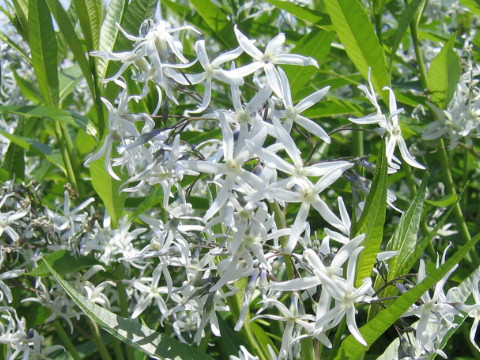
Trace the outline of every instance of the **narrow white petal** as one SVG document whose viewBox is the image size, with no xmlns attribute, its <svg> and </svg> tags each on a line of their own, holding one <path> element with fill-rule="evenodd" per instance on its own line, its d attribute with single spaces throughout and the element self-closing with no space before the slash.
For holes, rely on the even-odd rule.
<svg viewBox="0 0 480 360">
<path fill-rule="evenodd" d="M 277 64 L 289 64 L 293 65 L 306 66 L 311 65 L 316 67 L 319 68 L 318 64 L 313 58 L 309 57 L 307 57 L 295 54 L 280 54 L 274 56 L 274 61 L 273 59 L 272 63 Z"/>
<path fill-rule="evenodd" d="M 301 115 L 297 115 L 295 122 L 296 123 L 314 135 L 321 139 L 327 143 L 331 142 L 329 135 L 325 132 L 321 126 L 309 119 Z"/>
<path fill-rule="evenodd" d="M 330 88 L 330 86 L 328 86 L 315 92 L 308 96 L 302 100 L 295 106 L 296 110 L 300 113 L 314 105 L 319 101 L 326 95 Z"/>
<path fill-rule="evenodd" d="M 317 286 L 321 284 L 321 282 L 319 278 L 315 276 L 308 276 L 299 278 L 282 282 L 270 282 L 270 288 L 274 290 L 285 291 L 296 291 L 308 289 Z"/>
<path fill-rule="evenodd" d="M 401 153 L 403 159 L 410 165 L 417 168 L 422 169 L 424 170 L 425 168 L 422 164 L 418 163 L 409 152 L 407 148 L 406 144 L 404 140 L 400 135 L 398 138 L 397 136 L 397 143 Z"/>
<path fill-rule="evenodd" d="M 254 44 L 253 46 L 254 40 L 253 40 L 248 39 L 243 33 L 242 34 L 236 25 L 234 29 L 238 42 L 241 48 L 248 54 L 253 58 L 256 60 L 260 60 L 262 58 L 263 54 Z"/>
</svg>

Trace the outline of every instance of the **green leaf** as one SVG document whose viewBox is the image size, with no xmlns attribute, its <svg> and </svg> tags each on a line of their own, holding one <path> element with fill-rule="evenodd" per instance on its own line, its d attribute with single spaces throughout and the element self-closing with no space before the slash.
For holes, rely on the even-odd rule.
<svg viewBox="0 0 480 360">
<path fill-rule="evenodd" d="M 10 142 L 2 165 L 3 169 L 8 172 L 9 178 L 13 178 L 14 175 L 16 179 L 24 179 L 25 165 L 25 158 L 24 149 L 18 145 L 14 142 Z M 23 120 L 20 120 L 15 130 L 15 135 L 21 135 L 23 132 Z"/>
<path fill-rule="evenodd" d="M 39 105 L 20 105 L 18 106 L 0 106 L 0 113 L 11 113 L 29 117 L 49 118 L 67 124 L 74 126 L 83 130 L 92 136 L 96 136 L 96 128 L 89 120 L 82 115 L 70 110 L 57 109 Z"/>
<path fill-rule="evenodd" d="M 102 200 L 104 205 L 111 217 L 113 226 L 116 227 L 122 214 L 124 206 L 125 194 L 120 192 L 121 181 L 117 181 L 110 176 L 106 170 L 105 165 L 105 159 L 102 158 L 90 164 L 90 171 L 92 179 L 92 184 L 95 190 Z"/>
<path fill-rule="evenodd" d="M 32 61 L 25 51 L 12 40 L 7 36 L 1 32 L 0 33 L 0 40 L 4 42 L 14 49 L 30 64 L 32 64 Z"/>
<path fill-rule="evenodd" d="M 15 11 L 16 18 L 18 19 L 18 24 L 14 23 L 17 30 L 22 36 L 24 40 L 28 41 L 28 10 L 29 6 L 28 4 L 28 0 L 13 0 Z"/>
<path fill-rule="evenodd" d="M 77 64 L 72 66 L 59 72 L 59 89 L 60 103 L 62 103 L 65 99 L 76 87 L 83 79 L 84 77 L 80 68 Z"/>
<path fill-rule="evenodd" d="M 410 205 L 407 211 L 403 213 L 393 235 L 387 245 L 387 251 L 398 251 L 398 255 L 389 260 L 389 266 L 390 270 L 388 279 L 391 280 L 400 275 L 405 275 L 405 263 L 413 251 L 417 243 L 417 236 L 423 208 L 427 182 L 428 174 L 425 174 L 423 181 L 413 201 Z"/>
<path fill-rule="evenodd" d="M 44 100 L 43 99 L 42 95 L 39 90 L 31 80 L 24 79 L 23 77 L 19 76 L 17 72 L 13 69 L 13 74 L 17 85 L 25 98 L 33 102 L 34 103 L 40 103 Z"/>
<path fill-rule="evenodd" d="M 362 215 L 356 226 L 355 236 L 365 233 L 366 237 L 362 245 L 366 248 L 360 253 L 357 264 L 356 286 L 360 286 L 363 282 L 363 279 L 371 276 L 372 270 L 377 258 L 383 238 L 383 233 L 385 221 L 387 201 L 387 183 L 388 177 L 387 173 L 388 165 L 387 165 L 385 140 L 383 140 L 376 166 L 376 169 L 372 184 L 368 195 Z"/>
<path fill-rule="evenodd" d="M 131 0 L 126 9 L 120 25 L 127 33 L 134 35 L 138 35 L 141 24 L 146 19 L 150 19 L 154 17 L 156 7 L 158 0 Z M 117 51 L 128 51 L 132 50 L 132 42 L 122 35 L 117 38 L 114 48 Z"/>
<path fill-rule="evenodd" d="M 442 109 L 446 109 L 454 94 L 461 75 L 461 68 L 460 59 L 454 49 L 454 43 L 457 36 L 453 36 L 445 45 L 437 56 L 433 60 L 429 71 L 427 81 L 430 92 L 431 92 L 433 101 Z"/>
<path fill-rule="evenodd" d="M 452 298 L 448 301 L 464 304 L 467 302 L 472 292 L 473 287 L 473 282 L 480 269 L 479 268 L 460 284 L 452 294 Z M 402 358 L 398 355 L 400 342 L 397 337 L 388 347 L 382 355 L 375 360 L 388 360 Z M 452 325 L 448 331 L 444 336 L 440 346 L 438 346 L 438 350 L 442 350 L 452 335 L 460 329 L 460 325 L 469 317 L 463 316 L 456 316 L 453 322 L 456 325 Z M 413 342 L 412 345 L 419 353 L 421 349 L 418 346 L 417 342 Z M 416 329 L 419 321 L 418 321 L 411 325 L 411 326 Z M 430 358 L 431 360 L 435 358 L 437 354 L 432 354 Z M 471 301 L 467 303 L 473 303 Z"/>
<path fill-rule="evenodd" d="M 209 0 L 190 0 L 191 5 L 192 4 L 208 26 L 214 31 L 218 38 L 227 48 L 231 48 L 235 44 L 237 43 L 236 37 L 233 30 L 233 24 L 229 21 L 225 15 L 220 9 L 218 5 Z"/>
<path fill-rule="evenodd" d="M 474 0 L 460 0 L 461 4 L 469 8 L 469 10 L 473 12 L 477 17 L 480 16 L 480 4 L 478 1 Z"/>
<path fill-rule="evenodd" d="M 59 168 L 65 173 L 66 172 L 62 157 L 57 149 L 54 149 L 47 145 L 39 142 L 35 139 L 19 136 L 12 134 L 0 129 L 0 134 L 7 138 L 13 143 L 21 147 L 27 151 L 31 151 L 40 155 Z"/>
<path fill-rule="evenodd" d="M 375 341 L 407 311 L 423 294 L 434 286 L 439 281 L 446 276 L 447 273 L 467 255 L 474 247 L 480 239 L 480 234 L 463 246 L 441 266 L 433 271 L 419 284 L 398 298 L 387 308 L 378 313 L 375 318 L 359 329 L 368 346 L 362 345 L 350 334 L 342 343 L 335 359 L 336 360 L 360 359 Z"/>
<path fill-rule="evenodd" d="M 454 194 L 450 194 L 446 196 L 439 200 L 425 200 L 425 202 L 433 206 L 438 207 L 447 207 L 452 205 L 456 202 L 458 201 L 458 195 Z"/>
<path fill-rule="evenodd" d="M 37 276 L 44 277 L 49 275 L 50 273 L 46 263 L 47 262 L 54 268 L 57 273 L 61 274 L 65 274 L 77 272 L 81 270 L 89 268 L 94 265 L 101 264 L 98 260 L 90 256 L 73 256 L 69 250 L 60 250 L 46 256 L 45 259 L 40 262 L 38 266 L 31 271 L 24 274 L 31 276 Z"/>
<path fill-rule="evenodd" d="M 115 23 L 120 23 L 126 6 L 126 0 L 112 0 L 109 5 L 103 22 L 100 29 L 99 50 L 102 51 L 112 51 L 116 42 L 119 31 Z M 108 66 L 109 60 L 101 57 L 97 58 L 97 72 L 100 82 L 105 78 L 106 72 Z"/>
<path fill-rule="evenodd" d="M 93 98 L 95 99 L 96 95 L 96 90 L 94 82 L 94 78 L 89 63 L 86 58 L 80 40 L 77 36 L 73 25 L 69 19 L 59 0 L 46 0 L 48 6 L 58 25 L 60 31 L 67 42 L 81 70 L 84 75 Z"/>
<path fill-rule="evenodd" d="M 88 51 L 98 50 L 100 31 L 101 13 L 100 0 L 73 0 L 73 5 L 75 8 L 81 28 L 85 38 Z"/>
<path fill-rule="evenodd" d="M 355 66 L 366 80 L 368 77 L 368 70 L 370 66 L 372 70 L 372 80 L 377 92 L 382 94 L 383 101 L 388 104 L 388 95 L 386 91 L 382 91 L 383 87 L 388 86 L 390 83 L 388 74 L 386 69 L 384 52 L 375 33 L 374 29 L 364 8 L 358 0 L 330 0 L 324 3 L 340 40 L 343 45 L 348 56 Z"/>
<path fill-rule="evenodd" d="M 279 8 L 280 9 L 284 10 L 302 20 L 306 22 L 314 25 L 320 28 L 327 30 L 332 30 L 332 24 L 330 19 L 328 15 L 317 11 L 312 10 L 306 7 L 299 6 L 294 3 L 289 1 L 277 0 L 266 0 L 271 4 Z"/>
<path fill-rule="evenodd" d="M 123 318 L 96 304 L 87 299 L 65 281 L 54 269 L 45 258 L 44 263 L 50 272 L 65 291 L 90 319 L 121 341 L 151 356 L 156 356 L 162 359 L 169 358 L 173 359 L 212 360 L 210 356 L 196 350 L 194 346 L 182 343 L 176 340 L 129 319 Z"/>
<path fill-rule="evenodd" d="M 402 38 L 405 32 L 409 26 L 415 14 L 420 7 L 423 6 L 426 0 L 413 0 L 408 6 L 402 15 L 395 33 L 395 38 L 391 47 L 391 53 L 389 67 L 391 69 L 393 59 L 395 55 Z"/>
<path fill-rule="evenodd" d="M 313 57 L 319 64 L 322 64 L 329 52 L 330 46 L 335 34 L 333 32 L 315 28 L 311 32 L 307 33 L 302 39 L 297 42 L 295 46 L 290 52 L 296 54 Z M 284 65 L 283 67 L 289 79 L 290 85 L 292 90 L 293 98 L 297 99 L 297 93 L 301 91 L 306 84 L 318 73 L 318 69 L 311 66 L 300 66 Z"/>
<path fill-rule="evenodd" d="M 57 60 L 57 42 L 50 13 L 44 0 L 38 0 L 36 1 L 29 1 L 28 19 L 29 35 L 29 44 L 32 56 L 32 62 L 39 86 L 47 105 L 51 107 L 58 107 L 59 97 L 58 65 Z"/>
</svg>

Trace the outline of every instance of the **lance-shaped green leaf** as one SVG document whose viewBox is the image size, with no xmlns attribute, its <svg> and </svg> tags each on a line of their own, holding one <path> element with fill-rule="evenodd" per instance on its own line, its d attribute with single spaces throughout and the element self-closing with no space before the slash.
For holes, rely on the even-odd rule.
<svg viewBox="0 0 480 360">
<path fill-rule="evenodd" d="M 428 173 L 424 177 L 423 181 L 413 201 L 410 205 L 407 211 L 403 213 L 392 237 L 387 245 L 387 251 L 398 251 L 398 254 L 389 261 L 389 280 L 393 279 L 400 275 L 404 275 L 405 263 L 417 244 L 417 236 L 422 213 L 427 183 Z"/>
<path fill-rule="evenodd" d="M 87 299 L 65 281 L 53 268 L 45 258 L 44 260 L 45 265 L 60 285 L 71 298 L 82 310 L 89 318 L 105 330 L 120 340 L 148 355 L 158 357 L 162 359 L 168 358 L 173 359 L 212 360 L 211 357 L 199 351 L 194 347 L 180 342 L 176 340 L 129 319 L 121 317 L 98 305 Z"/>
<path fill-rule="evenodd" d="M 57 42 L 53 26 L 53 22 L 48 8 L 44 0 L 29 1 L 28 21 L 29 35 L 29 44 L 32 56 L 32 62 L 41 92 L 47 105 L 54 107 L 58 107 L 59 97 L 58 62 L 57 61 Z"/>
<path fill-rule="evenodd" d="M 452 294 L 450 301 L 462 304 L 472 304 L 474 299 L 468 300 L 473 291 L 473 282 L 480 271 L 480 268 L 475 271 L 458 286 Z M 442 350 L 448 342 L 448 341 L 455 332 L 459 330 L 464 321 L 469 317 L 465 316 L 456 316 L 448 332 L 444 335 L 441 343 L 437 348 L 438 350 Z M 402 358 L 399 356 L 400 342 L 399 338 L 396 338 L 388 347 L 382 355 L 375 360 L 389 360 Z M 419 354 L 423 350 L 419 348 L 416 341 L 411 344 Z M 419 321 L 417 321 L 411 325 L 416 330 Z M 437 354 L 433 354 L 429 359 L 434 359 Z M 408 337 L 408 334 L 403 335 Z"/>
<path fill-rule="evenodd" d="M 116 24 L 120 24 L 126 7 L 126 0 L 112 0 L 109 4 L 106 14 L 100 29 L 99 50 L 102 51 L 112 51 L 118 36 L 119 30 Z M 106 72 L 109 60 L 101 57 L 99 57 L 97 61 L 97 73 L 100 81 L 102 81 L 105 77 Z"/>
<path fill-rule="evenodd" d="M 446 109 L 454 94 L 461 75 L 461 68 L 460 59 L 454 49 L 454 43 L 457 36 L 453 36 L 444 46 L 438 55 L 434 59 L 428 73 L 427 83 L 432 96 L 433 101 L 442 109 Z"/>
<path fill-rule="evenodd" d="M 332 30 L 332 24 L 330 19 L 328 15 L 308 8 L 300 6 L 291 1 L 277 0 L 266 0 L 271 4 L 289 13 L 306 22 L 327 30 Z"/>
<path fill-rule="evenodd" d="M 16 135 L 12 134 L 0 129 L 0 134 L 7 138 L 13 143 L 21 147 L 27 151 L 31 151 L 44 157 L 50 162 L 59 168 L 65 173 L 66 171 L 64 163 L 59 150 L 53 148 L 34 139 Z"/>
<path fill-rule="evenodd" d="M 391 69 L 393 59 L 400 43 L 402 38 L 413 19 L 415 14 L 422 5 L 423 7 L 426 0 L 413 0 L 407 7 L 403 13 L 395 33 L 395 37 L 393 43 L 391 47 L 391 54 L 390 58 L 389 67 Z"/>
<path fill-rule="evenodd" d="M 120 192 L 121 181 L 117 181 L 110 176 L 106 170 L 104 157 L 90 164 L 90 171 L 92 179 L 92 184 L 95 190 L 102 200 L 106 208 L 112 219 L 113 226 L 116 227 L 123 211 L 125 198 L 125 193 Z"/>
<path fill-rule="evenodd" d="M 24 274 L 31 276 L 37 276 L 44 277 L 48 276 L 50 272 L 46 264 L 47 261 L 60 275 L 77 272 L 83 269 L 89 268 L 94 265 L 101 264 L 98 260 L 90 256 L 73 256 L 69 250 L 60 250 L 46 256 L 45 259 L 40 262 L 38 266 L 31 271 Z"/>
<path fill-rule="evenodd" d="M 330 16 L 331 20 L 341 42 L 344 46 L 347 54 L 350 59 L 365 79 L 368 79 L 368 68 L 372 67 L 372 80 L 377 92 L 382 94 L 383 101 L 388 104 L 388 95 L 386 91 L 382 91 L 383 88 L 390 85 L 389 77 L 386 69 L 384 52 L 379 42 L 367 13 L 359 0 L 330 0 L 325 2 L 325 6 Z"/>
<path fill-rule="evenodd" d="M 387 201 L 387 171 L 388 167 L 386 157 L 386 149 L 385 140 L 383 140 L 376 166 L 376 169 L 372 185 L 369 192 L 362 215 L 356 226 L 355 236 L 365 233 L 366 237 L 362 244 L 365 248 L 360 254 L 357 264 L 356 286 L 361 286 L 364 278 L 370 277 L 383 239 L 383 233 L 385 220 Z"/>
<path fill-rule="evenodd" d="M 142 23 L 145 19 L 150 19 L 154 17 L 156 7 L 158 0 L 131 0 L 127 6 L 121 24 L 122 28 L 128 33 L 138 36 L 139 30 Z M 132 48 L 132 42 L 122 35 L 117 38 L 114 48 L 117 51 L 130 51 Z"/>
<path fill-rule="evenodd" d="M 9 142 L 8 149 L 4 157 L 2 166 L 4 170 L 8 172 L 10 179 L 14 177 L 17 179 L 24 179 L 25 167 L 25 157 L 24 150 L 25 149 L 13 142 Z M 15 130 L 15 135 L 23 135 L 24 124 L 23 119 L 20 119 Z"/>
<path fill-rule="evenodd" d="M 0 33 L 0 40 L 4 42 L 10 46 L 14 49 L 30 64 L 32 63 L 32 61 L 25 51 L 16 43 L 11 39 L 7 36 L 1 32 Z"/>
<path fill-rule="evenodd" d="M 359 329 L 363 337 L 366 341 L 368 345 L 364 346 L 355 339 L 353 335 L 349 335 L 342 343 L 334 360 L 354 360 L 361 359 L 365 353 L 379 337 L 399 319 L 425 292 L 432 288 L 439 281 L 446 276 L 449 271 L 457 264 L 473 249 L 480 239 L 480 233 L 470 241 L 459 249 L 441 266 L 430 273 L 425 279 L 410 290 L 399 297 L 387 308 L 378 313 L 375 318 Z"/>
<path fill-rule="evenodd" d="M 93 98 L 96 98 L 96 93 L 97 93 L 94 81 L 94 77 L 89 63 L 84 53 L 80 40 L 77 36 L 74 27 L 59 0 L 46 0 L 48 6 L 58 25 L 60 31 L 67 42 L 69 47 L 73 54 L 86 80 Z"/>
<path fill-rule="evenodd" d="M 232 44 L 236 44 L 236 37 L 233 30 L 233 25 L 228 19 L 225 14 L 221 11 L 218 5 L 213 2 L 209 0 L 190 0 L 191 5 L 192 4 L 208 26 L 215 32 L 216 36 L 222 43 L 228 47 L 232 47 Z"/>
<path fill-rule="evenodd" d="M 86 41 L 88 51 L 98 50 L 100 32 L 101 10 L 100 2 L 96 0 L 73 0 L 73 4 L 75 8 L 77 14 L 81 29 Z"/>
<path fill-rule="evenodd" d="M 33 117 L 48 118 L 59 121 L 59 122 L 74 126 L 83 130 L 94 137 L 97 134 L 95 126 L 86 118 L 82 115 L 70 110 L 59 109 L 38 105 L 18 105 L 16 106 L 0 106 L 0 113 L 11 113 L 29 117 Z"/>
<path fill-rule="evenodd" d="M 12 0 L 15 10 L 15 15 L 19 22 L 13 22 L 14 26 L 15 26 L 18 32 L 24 39 L 24 40 L 28 41 L 28 0 Z"/>
</svg>

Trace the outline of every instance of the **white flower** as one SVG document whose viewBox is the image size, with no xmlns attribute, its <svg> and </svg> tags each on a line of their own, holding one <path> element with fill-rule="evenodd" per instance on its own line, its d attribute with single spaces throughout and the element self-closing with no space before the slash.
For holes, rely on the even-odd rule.
<svg viewBox="0 0 480 360">
<path fill-rule="evenodd" d="M 234 30 L 239 44 L 242 49 L 256 61 L 252 63 L 231 71 L 231 75 L 238 77 L 244 77 L 251 74 L 257 70 L 263 68 L 266 75 L 267 83 L 280 98 L 283 98 L 282 86 L 280 76 L 275 65 L 282 64 L 287 64 L 305 66 L 312 65 L 318 68 L 317 62 L 312 58 L 294 54 L 286 54 L 281 51 L 283 45 L 285 41 L 285 36 L 282 32 L 269 42 L 266 47 L 264 52 L 260 51 L 253 43 L 255 42 L 249 39 L 235 26 Z"/>
<path fill-rule="evenodd" d="M 14 242 L 18 241 L 20 237 L 18 233 L 17 233 L 12 225 L 18 220 L 26 216 L 30 211 L 30 204 L 27 208 L 17 212 L 13 211 L 13 210 L 2 213 L 0 211 L 0 236 L 5 232 L 10 238 Z M 12 195 L 5 195 L 0 202 L 0 209 L 5 203 L 5 201 Z"/>
<path fill-rule="evenodd" d="M 377 132 L 386 136 L 386 155 L 388 164 L 392 169 L 396 170 L 400 169 L 400 161 L 394 154 L 395 147 L 398 145 L 400 151 L 403 159 L 410 165 L 421 169 L 425 169 L 425 167 L 416 161 L 409 152 L 404 139 L 403 139 L 398 117 L 401 112 L 403 112 L 403 109 L 397 109 L 397 107 L 395 95 L 392 89 L 388 87 L 384 87 L 383 90 L 389 90 L 389 106 L 390 114 L 388 118 L 383 114 L 377 101 L 376 96 L 371 79 L 371 69 L 369 69 L 369 90 L 363 85 L 358 86 L 364 92 L 366 96 L 375 107 L 377 111 L 374 113 L 365 117 L 356 119 L 354 118 L 349 118 L 350 121 L 359 124 L 378 124 L 380 127 Z"/>
<path fill-rule="evenodd" d="M 311 94 L 294 106 L 292 99 L 290 86 L 285 72 L 280 68 L 278 70 L 280 77 L 283 95 L 283 99 L 285 110 L 280 112 L 279 117 L 286 119 L 284 126 L 290 133 L 293 123 L 297 124 L 316 136 L 328 143 L 331 142 L 329 135 L 316 123 L 304 116 L 300 115 L 302 112 L 314 105 L 324 97 L 330 88 L 330 85 Z"/>
<path fill-rule="evenodd" d="M 200 63 L 205 71 L 198 74 L 187 74 L 183 75 L 179 74 L 172 76 L 176 81 L 185 85 L 196 84 L 201 82 L 205 82 L 205 89 L 202 102 L 198 109 L 191 111 L 187 111 L 190 113 L 199 113 L 206 110 L 211 100 L 212 86 L 212 80 L 215 79 L 230 84 L 235 84 L 242 85 L 244 80 L 240 77 L 233 77 L 230 72 L 220 68 L 220 65 L 233 60 L 243 53 L 243 49 L 239 47 L 220 55 L 214 60 L 210 61 L 207 55 L 204 40 L 198 40 L 195 45 L 195 49 Z M 185 76 L 188 80 L 186 82 Z"/>
</svg>

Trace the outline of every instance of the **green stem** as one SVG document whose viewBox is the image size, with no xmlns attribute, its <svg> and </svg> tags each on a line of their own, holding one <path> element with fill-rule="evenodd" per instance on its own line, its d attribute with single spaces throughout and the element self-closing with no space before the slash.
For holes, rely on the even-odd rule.
<svg viewBox="0 0 480 360">
<path fill-rule="evenodd" d="M 444 175 L 444 179 L 447 190 L 449 194 L 456 196 L 455 186 L 451 172 L 447 153 L 443 139 L 439 139 L 440 143 L 440 147 L 439 151 L 440 159 L 441 164 Z M 471 241 L 471 236 L 459 202 L 455 202 L 453 211 L 460 233 L 465 243 Z M 472 258 L 475 265 L 478 266 L 480 263 L 479 255 L 475 252 L 471 252 L 467 255 L 466 260 L 472 263 Z"/>
<path fill-rule="evenodd" d="M 236 281 L 234 285 L 239 289 L 235 295 L 231 296 L 226 299 L 231 312 L 233 313 L 235 321 L 238 321 L 242 307 L 244 299 L 245 290 L 248 284 L 248 280 L 245 278 Z M 255 335 L 250 320 L 251 318 L 250 313 L 248 308 L 247 310 L 242 329 L 247 338 L 248 342 L 255 351 L 261 360 L 268 360 L 269 356 L 259 343 Z"/>
<path fill-rule="evenodd" d="M 427 81 L 427 74 L 425 65 L 421 51 L 420 44 L 418 38 L 418 24 L 415 20 L 410 23 L 411 36 L 417 61 L 420 78 L 421 83 L 423 88 L 426 89 L 428 88 Z"/>
<path fill-rule="evenodd" d="M 125 285 L 123 284 L 122 280 L 121 280 L 117 282 L 117 289 L 120 311 L 120 315 L 125 318 L 129 318 L 128 305 L 128 297 Z M 134 353 L 134 349 L 130 346 L 126 344 L 125 345 L 126 351 L 126 356 L 127 360 L 134 360 L 135 358 Z M 123 266 L 121 266 L 122 271 L 123 270 Z"/>
<path fill-rule="evenodd" d="M 340 346 L 340 343 L 346 327 L 346 317 L 344 317 L 337 329 L 334 339 L 332 348 L 330 351 L 327 359 L 330 360 L 334 358 L 336 354 L 336 350 L 338 350 Z"/>
<path fill-rule="evenodd" d="M 74 190 L 78 192 L 78 184 L 76 178 L 74 169 L 72 165 L 70 154 L 65 140 L 63 134 L 61 125 L 58 121 L 54 120 L 54 129 L 57 141 L 59 145 L 62 157 L 64 162 L 67 175 L 68 179 Z"/>
<path fill-rule="evenodd" d="M 274 201 L 273 204 L 274 218 L 276 223 L 279 228 L 283 229 L 287 228 L 286 220 L 285 215 L 281 209 L 277 201 Z M 290 256 L 284 255 L 285 262 L 286 264 L 287 276 L 289 280 L 294 279 L 295 276 L 293 263 Z M 288 238 L 284 236 L 280 238 L 280 240 L 283 249 L 287 246 Z"/>
<path fill-rule="evenodd" d="M 80 360 L 81 358 L 72 342 L 71 342 L 70 338 L 61 325 L 59 320 L 55 320 L 54 323 L 55 329 L 57 333 L 62 341 L 64 346 L 69 354 L 71 355 L 74 360 Z"/>
<path fill-rule="evenodd" d="M 101 359 L 104 360 L 112 360 L 107 349 L 101 336 L 101 335 L 100 331 L 96 323 L 89 319 L 87 319 L 87 322 L 90 328 L 92 339 L 100 354 Z"/>
<path fill-rule="evenodd" d="M 112 338 L 112 343 L 115 355 L 115 359 L 118 360 L 124 360 L 123 352 L 121 346 L 122 343 L 116 338 Z"/>
</svg>

